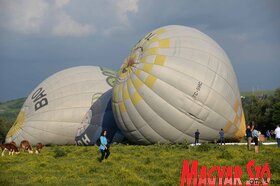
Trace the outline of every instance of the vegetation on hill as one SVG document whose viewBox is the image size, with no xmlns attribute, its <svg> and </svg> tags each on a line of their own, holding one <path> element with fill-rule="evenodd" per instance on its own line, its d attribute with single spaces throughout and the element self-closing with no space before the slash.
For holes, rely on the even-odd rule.
<svg viewBox="0 0 280 186">
<path fill-rule="evenodd" d="M 122 145 L 112 145 L 110 158 L 101 164 L 99 161 L 100 153 L 97 146 L 82 147 L 80 146 L 60 146 L 44 147 L 40 155 L 23 153 L 18 155 L 10 156 L 6 155 L 0 158 L 0 170 L 1 174 L 0 179 L 0 185 L 73 185 L 77 186 L 81 185 L 106 186 L 115 186 L 132 185 L 137 186 L 148 185 L 179 185 L 181 176 L 183 160 L 198 160 L 199 167 L 198 172 L 202 166 L 207 166 L 207 170 L 213 166 L 240 166 L 242 169 L 242 175 L 241 179 L 242 183 L 249 179 L 247 172 L 246 166 L 250 160 L 255 160 L 255 165 L 262 166 L 268 161 L 273 180 L 280 180 L 280 152 L 275 145 L 271 146 L 261 146 L 259 154 L 255 154 L 254 151 L 247 151 L 246 146 L 221 146 L 214 144 L 203 144 L 205 145 L 188 148 L 184 145 L 154 145 L 144 146 Z"/>
<path fill-rule="evenodd" d="M 3 142 L 7 133 L 15 121 L 20 110 L 26 98 L 22 98 L 14 100 L 13 100 L 2 103 L 0 101 L 0 142 Z"/>
<path fill-rule="evenodd" d="M 19 98 L 21 99 L 17 99 L 9 101 L 2 103 L 0 101 L 0 117 L 3 119 L 7 120 L 7 122 L 14 122 L 17 116 L 17 115 L 21 108 L 26 98 Z"/>
</svg>

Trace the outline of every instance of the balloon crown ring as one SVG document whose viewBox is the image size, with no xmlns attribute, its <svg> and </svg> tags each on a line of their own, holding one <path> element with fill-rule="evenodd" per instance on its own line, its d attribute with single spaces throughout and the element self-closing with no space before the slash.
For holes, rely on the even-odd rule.
<svg viewBox="0 0 280 186">
<path fill-rule="evenodd" d="M 122 73 L 126 73 L 131 67 L 135 67 L 135 64 L 139 64 L 140 62 L 141 57 L 142 59 L 143 53 L 143 47 L 138 47 L 134 49 L 133 50 L 127 60 L 126 64 L 122 70 Z"/>
</svg>

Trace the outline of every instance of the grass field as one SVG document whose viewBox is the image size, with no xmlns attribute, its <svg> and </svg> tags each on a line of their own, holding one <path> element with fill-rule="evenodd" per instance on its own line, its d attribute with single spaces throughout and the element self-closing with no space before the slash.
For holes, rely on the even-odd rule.
<svg viewBox="0 0 280 186">
<path fill-rule="evenodd" d="M 97 146 L 84 147 L 76 146 L 57 146 L 45 147 L 39 155 L 33 154 L 21 153 L 18 155 L 10 156 L 6 155 L 0 158 L 0 185 L 6 186 L 9 185 L 98 185 L 121 185 L 119 186 L 128 185 L 179 185 L 180 181 L 183 160 L 198 160 L 199 167 L 204 165 L 209 168 L 216 165 L 221 166 L 241 166 L 243 170 L 242 179 L 242 183 L 249 178 L 246 172 L 246 166 L 249 160 L 255 160 L 257 165 L 263 166 L 268 161 L 273 180 L 280 180 L 280 150 L 275 145 L 271 146 L 260 146 L 260 154 L 256 154 L 252 151 L 247 151 L 245 146 L 220 146 L 213 144 L 207 144 L 205 145 L 188 148 L 183 145 L 156 145 L 144 146 L 122 145 L 113 145 L 111 148 L 111 156 L 104 162 L 100 163 L 98 160 L 100 153 Z"/>
</svg>

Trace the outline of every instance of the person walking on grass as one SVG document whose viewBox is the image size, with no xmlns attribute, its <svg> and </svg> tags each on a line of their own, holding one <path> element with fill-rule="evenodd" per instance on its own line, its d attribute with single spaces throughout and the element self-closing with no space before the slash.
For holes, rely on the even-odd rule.
<svg viewBox="0 0 280 186">
<path fill-rule="evenodd" d="M 278 123 L 277 127 L 274 132 L 275 133 L 275 137 L 277 141 L 278 148 L 280 148 L 280 126 Z"/>
<path fill-rule="evenodd" d="M 221 127 L 220 133 L 219 131 L 220 138 L 220 142 L 221 146 L 223 142 L 225 146 L 224 132 L 224 131 Z"/>
<path fill-rule="evenodd" d="M 253 142 L 254 140 L 255 146 L 255 153 L 259 153 L 259 143 L 258 136 L 259 138 L 259 133 L 256 129 L 255 127 L 252 132 Z"/>
<path fill-rule="evenodd" d="M 251 150 L 251 146 L 252 136 L 252 131 L 249 123 L 247 126 L 246 132 L 247 144 L 247 149 L 250 150 Z"/>
<path fill-rule="evenodd" d="M 197 130 L 195 133 L 195 146 L 198 142 L 199 144 L 199 137 L 200 133 L 198 129 Z"/>
<path fill-rule="evenodd" d="M 100 162 L 101 162 L 105 159 L 103 158 L 107 159 L 108 158 L 110 154 L 109 147 L 106 136 L 107 132 L 106 130 L 103 130 L 100 137 L 100 148 L 99 148 L 101 153 L 101 157 Z"/>
</svg>

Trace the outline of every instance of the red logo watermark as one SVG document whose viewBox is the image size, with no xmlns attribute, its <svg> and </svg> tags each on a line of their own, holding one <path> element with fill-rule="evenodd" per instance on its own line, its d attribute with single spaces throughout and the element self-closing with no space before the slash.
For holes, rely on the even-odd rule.
<svg viewBox="0 0 280 186">
<path fill-rule="evenodd" d="M 243 174 L 241 166 L 213 166 L 209 168 L 205 166 L 201 166 L 200 172 L 198 169 L 198 160 L 193 160 L 190 166 L 189 160 L 184 160 L 182 170 L 181 177 L 180 186 L 217 186 L 215 185 L 222 186 L 239 186 L 243 185 L 241 178 Z M 250 160 L 246 166 L 246 173 L 248 176 L 248 180 L 244 181 L 246 186 L 257 186 L 262 185 L 264 186 L 269 184 L 271 177 L 271 173 L 267 161 L 263 166 L 255 165 L 255 160 Z"/>
</svg>

